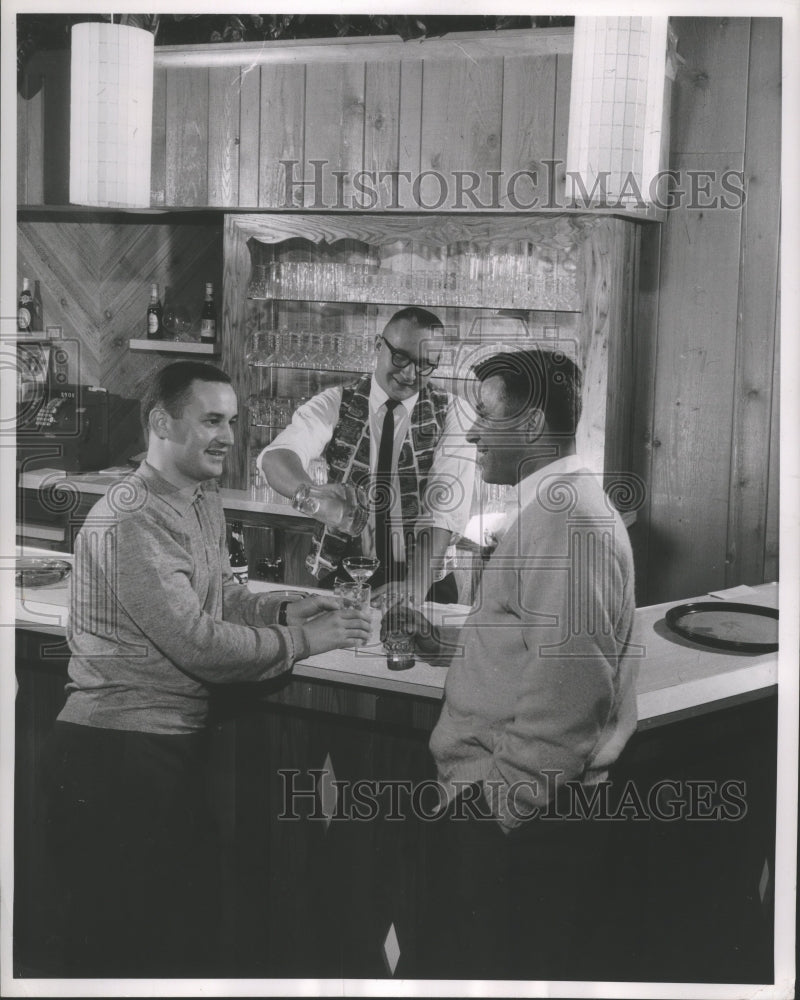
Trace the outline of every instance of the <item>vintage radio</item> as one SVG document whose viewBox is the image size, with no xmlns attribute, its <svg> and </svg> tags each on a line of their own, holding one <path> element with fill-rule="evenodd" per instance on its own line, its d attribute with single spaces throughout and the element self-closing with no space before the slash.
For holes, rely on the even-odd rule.
<svg viewBox="0 0 800 1000">
<path fill-rule="evenodd" d="M 79 384 L 78 378 L 78 342 L 71 340 L 26 340 L 17 342 L 17 469 L 22 471 L 45 467 L 74 471 L 99 470 L 109 463 L 109 394 L 104 388 Z"/>
</svg>

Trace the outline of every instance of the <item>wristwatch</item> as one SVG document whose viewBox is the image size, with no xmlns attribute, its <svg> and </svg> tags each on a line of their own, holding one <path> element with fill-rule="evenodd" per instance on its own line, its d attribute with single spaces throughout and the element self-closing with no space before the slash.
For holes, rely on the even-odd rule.
<svg viewBox="0 0 800 1000">
<path fill-rule="evenodd" d="M 287 609 L 290 602 L 288 601 L 284 601 L 280 603 L 278 612 L 277 621 L 278 625 L 287 626 Z"/>
</svg>

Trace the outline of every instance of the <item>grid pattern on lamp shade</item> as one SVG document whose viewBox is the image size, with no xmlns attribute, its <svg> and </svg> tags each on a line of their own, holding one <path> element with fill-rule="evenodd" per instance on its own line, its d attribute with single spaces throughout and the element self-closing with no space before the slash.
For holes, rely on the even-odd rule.
<svg viewBox="0 0 800 1000">
<path fill-rule="evenodd" d="M 81 204 L 146 208 L 150 202 L 150 181 L 153 79 L 153 34 L 138 28 L 97 23 L 74 25 L 72 32 L 70 142 L 70 202 Z"/>
<path fill-rule="evenodd" d="M 579 175 L 585 189 L 591 195 L 599 177 L 606 173 L 606 192 L 609 200 L 638 201 L 639 191 L 647 199 L 649 184 L 660 168 L 660 156 L 668 24 L 667 18 L 617 17 L 576 17 L 574 40 L 567 159 L 567 171 Z M 581 200 L 586 197 L 578 184 L 573 181 L 573 194 Z"/>
</svg>

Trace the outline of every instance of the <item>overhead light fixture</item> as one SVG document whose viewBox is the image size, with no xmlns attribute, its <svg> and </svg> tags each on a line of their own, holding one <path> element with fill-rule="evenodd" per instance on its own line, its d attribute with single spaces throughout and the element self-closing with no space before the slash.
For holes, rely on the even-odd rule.
<svg viewBox="0 0 800 1000">
<path fill-rule="evenodd" d="M 674 38 L 669 34 L 668 17 L 575 17 L 566 172 L 568 197 L 586 208 L 610 203 L 635 208 L 653 202 L 660 172 L 667 168 L 671 80 L 674 76 Z"/>
<path fill-rule="evenodd" d="M 139 208 L 150 207 L 150 193 L 154 37 L 151 32 L 132 26 L 94 22 L 86 22 L 72 26 L 70 138 L 70 203 L 82 205 Z"/>
</svg>

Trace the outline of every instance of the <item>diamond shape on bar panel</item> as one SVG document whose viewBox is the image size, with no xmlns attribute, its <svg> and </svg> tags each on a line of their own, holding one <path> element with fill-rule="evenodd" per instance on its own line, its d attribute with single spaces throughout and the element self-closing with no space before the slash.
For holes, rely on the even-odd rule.
<svg viewBox="0 0 800 1000">
<path fill-rule="evenodd" d="M 394 924 L 392 923 L 383 944 L 383 957 L 390 974 L 394 976 L 401 953 L 399 943 Z"/>
<path fill-rule="evenodd" d="M 326 832 L 336 809 L 338 798 L 338 791 L 335 784 L 335 774 L 333 770 L 332 762 L 329 754 L 327 754 L 323 766 L 323 772 L 321 776 L 320 789 L 319 793 L 321 809 L 325 818 L 325 826 Z"/>
</svg>

